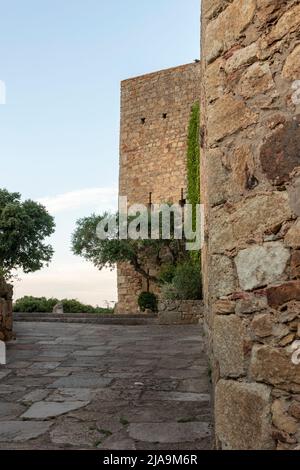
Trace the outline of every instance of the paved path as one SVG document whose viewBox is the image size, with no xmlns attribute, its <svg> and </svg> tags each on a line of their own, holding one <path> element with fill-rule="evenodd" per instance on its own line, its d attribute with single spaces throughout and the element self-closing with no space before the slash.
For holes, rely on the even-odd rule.
<svg viewBox="0 0 300 470">
<path fill-rule="evenodd" d="M 203 350 L 202 328 L 195 326 L 164 327 L 156 325 L 138 326 L 118 326 L 47 323 L 22 323 L 16 323 L 17 341 L 8 345 L 8 365 L 0 367 L 0 449 L 90 449 L 133 450 L 137 449 L 156 450 L 165 449 L 174 450 L 210 449 L 211 422 L 209 396 L 209 378 L 207 362 Z"/>
</svg>

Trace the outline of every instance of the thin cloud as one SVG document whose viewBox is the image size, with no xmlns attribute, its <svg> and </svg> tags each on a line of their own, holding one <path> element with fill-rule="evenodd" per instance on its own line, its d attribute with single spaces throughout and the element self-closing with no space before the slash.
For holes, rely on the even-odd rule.
<svg viewBox="0 0 300 470">
<path fill-rule="evenodd" d="M 113 210 L 117 208 L 118 189 L 114 187 L 110 187 L 106 188 L 89 188 L 65 193 L 50 197 L 39 198 L 39 202 L 45 206 L 50 213 L 54 215 L 62 212 L 74 210 L 87 206 L 92 206 L 96 209 L 94 210 L 103 208 Z"/>
</svg>

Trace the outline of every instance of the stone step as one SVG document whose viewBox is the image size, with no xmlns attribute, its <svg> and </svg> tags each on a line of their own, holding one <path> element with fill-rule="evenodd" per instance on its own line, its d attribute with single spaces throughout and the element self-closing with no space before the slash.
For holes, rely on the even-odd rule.
<svg viewBox="0 0 300 470">
<path fill-rule="evenodd" d="M 119 315 L 73 314 L 64 314 L 60 315 L 48 313 L 14 313 L 14 321 L 25 322 L 52 322 L 71 323 L 96 324 L 119 325 L 143 325 L 156 323 L 157 319 L 156 315 Z"/>
</svg>

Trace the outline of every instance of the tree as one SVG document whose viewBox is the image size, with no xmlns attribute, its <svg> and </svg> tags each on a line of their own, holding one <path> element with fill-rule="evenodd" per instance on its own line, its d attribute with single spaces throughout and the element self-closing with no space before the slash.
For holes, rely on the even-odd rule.
<svg viewBox="0 0 300 470">
<path fill-rule="evenodd" d="M 124 262 L 128 262 L 134 269 L 138 273 L 148 280 L 156 283 L 160 283 L 159 276 L 149 274 L 148 267 L 151 260 L 159 268 L 165 263 L 177 264 L 181 259 L 186 258 L 187 254 L 184 248 L 184 240 L 166 239 L 150 239 L 152 238 L 135 240 L 129 239 L 120 239 L 118 224 L 119 214 L 109 215 L 105 212 L 102 216 L 93 214 L 89 217 L 78 220 L 76 228 L 72 238 L 72 250 L 74 254 L 82 257 L 91 262 L 100 270 L 106 267 L 114 267 L 117 263 Z M 97 227 L 100 222 L 108 217 L 113 218 L 117 223 L 104 240 L 98 238 L 97 233 Z M 149 219 L 148 231 L 151 233 L 151 222 Z M 134 217 L 128 217 L 128 223 L 133 221 Z M 172 223 L 171 225 L 171 235 L 172 233 Z"/>
<path fill-rule="evenodd" d="M 22 269 L 25 273 L 34 272 L 42 268 L 44 265 L 49 263 L 53 255 L 53 250 L 51 246 L 45 243 L 45 239 L 51 235 L 54 231 L 55 226 L 53 218 L 42 205 L 31 200 L 21 201 L 21 195 L 18 193 L 11 193 L 4 189 L 0 189 L 0 277 L 8 280 L 11 276 L 14 269 Z"/>
</svg>

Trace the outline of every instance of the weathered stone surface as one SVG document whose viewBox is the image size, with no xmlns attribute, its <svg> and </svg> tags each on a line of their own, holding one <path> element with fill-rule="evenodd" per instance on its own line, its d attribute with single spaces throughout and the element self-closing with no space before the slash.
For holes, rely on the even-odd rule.
<svg viewBox="0 0 300 470">
<path fill-rule="evenodd" d="M 204 307 L 202 301 L 193 300 L 189 300 L 175 301 L 169 301 L 159 302 L 158 307 L 158 324 L 164 325 L 197 324 L 203 316 L 203 311 Z"/>
<path fill-rule="evenodd" d="M 214 298 L 219 298 L 228 295 L 234 291 L 236 287 L 236 283 L 233 266 L 233 263 L 231 259 L 225 256 L 213 256 L 212 261 L 210 273 L 211 293 Z M 215 282 L 216 279 L 220 279 L 218 283 Z"/>
<path fill-rule="evenodd" d="M 280 8 L 284 7 L 285 0 L 257 0 L 257 14 L 262 23 L 263 24 L 267 24 L 267 22 L 273 20 L 276 15 L 280 14 Z"/>
<path fill-rule="evenodd" d="M 268 307 L 268 304 L 267 299 L 265 296 L 261 296 L 257 297 L 253 295 L 249 294 L 249 297 L 245 299 L 238 300 L 236 304 L 236 313 L 239 315 L 246 314 L 250 314 L 264 310 Z"/>
<path fill-rule="evenodd" d="M 206 72 L 205 80 L 207 84 L 207 98 L 210 103 L 217 99 L 222 97 L 224 95 L 225 87 L 226 82 L 224 76 L 224 63 L 223 59 L 218 59 L 207 67 Z"/>
<path fill-rule="evenodd" d="M 256 245 L 244 250 L 240 251 L 236 257 L 235 260 L 240 286 L 244 290 L 251 290 L 275 282 L 280 279 L 286 268 L 287 263 L 290 257 L 290 251 L 280 242 L 270 242 L 260 246 Z"/>
<path fill-rule="evenodd" d="M 260 314 L 255 317 L 251 323 L 251 329 L 255 335 L 261 338 L 267 337 L 272 335 L 273 331 L 273 327 L 274 321 L 272 315 L 268 314 Z"/>
<path fill-rule="evenodd" d="M 228 316 L 217 316 L 214 322 L 213 343 L 214 353 L 215 357 L 219 364 L 221 377 L 237 377 L 242 376 L 245 370 L 244 361 L 244 350 L 243 346 L 246 333 L 241 319 L 235 315 L 230 315 Z"/>
<path fill-rule="evenodd" d="M 220 380 L 217 385 L 216 390 L 215 404 L 216 418 L 216 433 L 218 438 L 222 443 L 223 449 L 243 450 L 254 449 L 258 450 L 263 449 L 274 449 L 274 443 L 271 437 L 271 431 L 269 419 L 270 407 L 270 390 L 267 386 L 259 384 Z"/>
<path fill-rule="evenodd" d="M 296 115 L 292 120 L 287 122 L 266 139 L 260 150 L 260 159 L 263 171 L 264 171 L 268 179 L 275 185 L 280 185 L 288 181 L 290 173 L 297 167 L 300 165 L 300 115 Z"/>
<path fill-rule="evenodd" d="M 204 17 L 209 19 L 216 15 L 216 14 L 224 9 L 224 7 L 228 6 L 225 3 L 224 5 L 224 0 L 208 0 L 204 5 L 203 11 Z"/>
<path fill-rule="evenodd" d="M 26 419 L 30 419 L 45 420 L 53 418 L 67 413 L 78 409 L 88 405 L 89 402 L 78 401 L 66 402 L 68 401 L 60 402 L 52 402 L 40 401 L 42 402 L 37 402 L 32 405 L 20 418 Z"/>
<path fill-rule="evenodd" d="M 245 242 L 256 237 L 261 241 L 264 233 L 281 224 L 292 215 L 289 207 L 287 194 L 280 192 L 273 193 L 256 195 L 256 197 L 249 197 L 238 203 L 234 206 L 234 210 L 224 208 L 213 210 L 212 222 L 210 234 L 211 239 L 210 244 L 213 253 L 222 253 L 226 250 L 231 250 Z"/>
<path fill-rule="evenodd" d="M 49 390 L 41 389 L 36 389 L 32 391 L 23 396 L 21 400 L 19 400 L 25 403 L 32 403 L 41 401 L 45 399 L 48 395 L 50 393 Z"/>
<path fill-rule="evenodd" d="M 217 149 L 210 149 L 210 150 L 207 156 L 206 168 L 207 176 L 207 189 L 211 206 L 223 203 L 227 199 L 228 195 L 228 189 L 227 185 L 229 172 L 224 166 L 222 160 L 223 154 Z"/>
<path fill-rule="evenodd" d="M 299 279 L 300 277 L 300 250 L 297 250 L 292 253 L 291 262 L 291 270 L 290 275 L 292 279 Z"/>
<path fill-rule="evenodd" d="M 294 214 L 299 217 L 300 215 L 300 178 L 298 177 L 292 181 L 292 184 L 289 184 L 288 189 L 289 200 L 290 206 Z"/>
<path fill-rule="evenodd" d="M 12 286 L 8 284 L 4 281 L 2 277 L 0 277 L 0 341 L 7 341 L 11 340 L 14 336 L 12 329 L 13 323 L 12 298 L 13 294 L 13 290 Z"/>
<path fill-rule="evenodd" d="M 285 35 L 298 29 L 300 24 L 300 5 L 296 5 L 291 8 L 285 13 L 281 16 L 279 20 L 269 33 L 266 38 L 266 44 L 269 45 L 283 38 Z"/>
<path fill-rule="evenodd" d="M 128 432 L 130 437 L 144 442 L 172 443 L 187 442 L 191 442 L 209 437 L 211 433 L 209 423 L 194 423 L 155 423 L 133 424 L 129 425 Z"/>
<path fill-rule="evenodd" d="M 80 422 L 71 419 L 67 419 L 51 429 L 50 435 L 51 441 L 55 444 L 60 445 L 64 445 L 72 446 L 76 448 L 85 447 L 94 447 L 96 443 L 102 440 L 104 436 L 96 427 L 93 423 L 85 422 Z"/>
<path fill-rule="evenodd" d="M 208 145 L 212 145 L 223 139 L 224 137 L 229 136 L 242 129 L 245 129 L 253 124 L 257 122 L 258 118 L 257 114 L 250 110 L 242 101 L 235 98 L 231 95 L 225 95 L 212 104 L 208 108 Z"/>
<path fill-rule="evenodd" d="M 217 315 L 228 315 L 234 313 L 235 313 L 235 307 L 236 305 L 234 301 L 231 301 L 226 299 L 222 300 L 223 299 L 219 300 L 213 304 L 213 313 Z"/>
<path fill-rule="evenodd" d="M 298 429 L 298 425 L 296 420 L 287 414 L 287 408 L 283 400 L 275 400 L 272 406 L 272 412 L 273 424 L 279 429 L 290 434 L 295 434 Z"/>
<path fill-rule="evenodd" d="M 223 52 L 229 49 L 239 37 L 243 31 L 249 24 L 254 16 L 256 4 L 254 0 L 249 0 L 245 2 L 242 0 L 234 0 L 216 19 L 208 24 L 206 33 L 204 49 L 205 54 L 205 58 L 209 63 Z"/>
<path fill-rule="evenodd" d="M 36 438 L 49 431 L 52 423 L 39 422 L 15 421 L 1 421 L 0 432 L 0 442 L 22 442 L 30 440 Z"/>
<path fill-rule="evenodd" d="M 167 392 L 162 391 L 158 392 L 147 392 L 143 395 L 143 399 L 154 401 L 170 401 L 185 402 L 189 402 L 210 403 L 210 396 L 209 394 L 185 392 Z M 195 376 L 199 376 L 196 373 Z"/>
<path fill-rule="evenodd" d="M 286 235 L 284 241 L 287 246 L 294 248 L 300 248 L 300 219 L 295 222 L 295 223 L 289 230 Z"/>
<path fill-rule="evenodd" d="M 73 374 L 67 377 L 63 377 L 59 379 L 49 386 L 49 388 L 99 388 L 107 386 L 111 383 L 112 379 L 101 377 L 96 374 L 80 373 L 82 374 Z"/>
<path fill-rule="evenodd" d="M 274 385 L 285 390 L 300 391 L 300 381 L 299 366 L 294 365 L 292 362 L 290 353 L 283 349 L 276 349 L 269 346 L 258 346 L 253 349 L 251 358 L 250 373 L 251 377 L 255 380 Z"/>
<path fill-rule="evenodd" d="M 0 402 L 0 419 L 12 419 L 18 417 L 24 411 L 24 407 L 18 404 L 4 402 Z M 1 423 L 0 426 L 1 428 Z"/>
<path fill-rule="evenodd" d="M 250 65 L 257 60 L 258 48 L 257 43 L 254 43 L 246 47 L 239 49 L 232 54 L 227 60 L 225 64 L 225 70 L 227 74 L 231 74 L 237 70 L 241 67 L 248 65 Z"/>
<path fill-rule="evenodd" d="M 282 73 L 283 77 L 287 79 L 288 80 L 298 80 L 300 76 L 300 45 L 298 45 L 291 53 L 288 57 L 285 63 Z"/>
<path fill-rule="evenodd" d="M 264 93 L 271 89 L 275 88 L 275 84 L 272 75 L 269 64 L 264 63 L 256 62 L 248 68 L 242 76 L 237 87 L 237 89 L 240 95 L 246 98 L 250 98 L 254 97 L 259 94 Z"/>
<path fill-rule="evenodd" d="M 97 389 L 72 388 L 60 388 L 62 389 L 57 389 L 50 394 L 46 401 L 52 402 L 79 401 L 90 402 L 94 397 L 97 392 Z"/>
<path fill-rule="evenodd" d="M 298 420 L 300 420 L 300 402 L 296 401 L 294 401 L 291 405 L 289 409 L 289 414 Z"/>
<path fill-rule="evenodd" d="M 249 190 L 253 189 L 258 183 L 254 176 L 255 170 L 253 155 L 251 148 L 247 145 L 240 145 L 234 151 L 231 158 L 230 157 L 229 162 L 232 172 L 231 179 L 230 183 L 227 179 L 227 184 L 230 189 L 229 192 L 230 196 L 240 193 L 241 194 L 245 192 L 245 190 Z"/>
<path fill-rule="evenodd" d="M 300 301 L 300 281 L 292 281 L 284 284 L 268 288 L 267 291 L 268 305 L 274 308 L 277 308 L 284 304 L 294 300 L 296 301 Z"/>
</svg>

